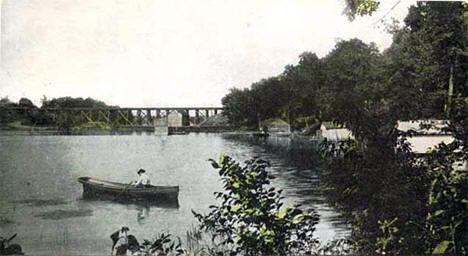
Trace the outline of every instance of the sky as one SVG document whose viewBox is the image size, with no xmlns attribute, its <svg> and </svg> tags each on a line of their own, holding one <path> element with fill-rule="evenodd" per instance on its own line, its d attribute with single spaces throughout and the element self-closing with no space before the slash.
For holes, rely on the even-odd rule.
<svg viewBox="0 0 468 256">
<path fill-rule="evenodd" d="M 382 1 L 379 10 L 371 16 L 361 17 L 351 22 L 343 14 L 344 0 L 172 0 L 1 0 L 1 45 L 0 98 L 7 97 L 14 102 L 25 96 L 39 106 L 44 95 L 47 99 L 67 96 L 99 99 L 109 104 L 124 107 L 221 107 L 221 99 L 232 87 L 245 88 L 259 80 L 280 74 L 288 64 L 297 64 L 299 55 L 306 51 L 313 52 L 322 57 L 332 50 L 336 42 L 341 39 L 359 38 L 367 43 L 375 42 L 382 51 L 391 44 L 391 35 L 385 33 L 379 21 L 394 18 L 401 21 L 406 15 L 408 7 L 416 1 L 404 0 L 400 1 L 394 0 Z"/>
</svg>

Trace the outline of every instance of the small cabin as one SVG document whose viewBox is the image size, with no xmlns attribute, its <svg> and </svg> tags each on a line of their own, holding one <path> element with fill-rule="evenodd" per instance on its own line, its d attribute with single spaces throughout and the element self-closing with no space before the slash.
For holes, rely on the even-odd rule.
<svg viewBox="0 0 468 256">
<path fill-rule="evenodd" d="M 289 134 L 291 133 L 291 129 L 289 124 L 286 122 L 280 119 L 277 119 L 273 120 L 269 120 L 264 123 L 264 125 L 267 129 L 267 132 L 270 133 L 278 133 Z"/>
</svg>

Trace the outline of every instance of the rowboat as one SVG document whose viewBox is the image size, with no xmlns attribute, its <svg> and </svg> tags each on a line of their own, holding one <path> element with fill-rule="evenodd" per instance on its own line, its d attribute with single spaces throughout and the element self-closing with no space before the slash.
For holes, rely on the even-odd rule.
<svg viewBox="0 0 468 256">
<path fill-rule="evenodd" d="M 83 197 L 86 198 L 104 198 L 102 197 L 117 199 L 135 199 L 151 201 L 178 201 L 179 186 L 149 186 L 141 187 L 122 183 L 107 181 L 89 177 L 80 177 L 77 181 L 83 185 Z"/>
</svg>

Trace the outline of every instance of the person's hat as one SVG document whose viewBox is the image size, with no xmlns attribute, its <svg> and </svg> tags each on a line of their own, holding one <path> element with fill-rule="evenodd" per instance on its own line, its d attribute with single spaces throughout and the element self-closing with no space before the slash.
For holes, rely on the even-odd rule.
<svg viewBox="0 0 468 256">
<path fill-rule="evenodd" d="M 143 169 L 139 169 L 137 173 L 140 174 L 140 173 L 144 173 L 146 171 Z"/>
</svg>

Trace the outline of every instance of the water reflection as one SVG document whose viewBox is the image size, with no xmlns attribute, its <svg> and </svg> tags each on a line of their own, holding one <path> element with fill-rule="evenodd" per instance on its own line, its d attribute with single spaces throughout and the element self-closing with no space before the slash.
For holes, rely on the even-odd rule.
<svg viewBox="0 0 468 256">
<path fill-rule="evenodd" d="M 148 217 L 149 216 L 150 208 L 148 205 L 144 206 L 142 205 L 138 205 L 137 208 L 137 220 L 139 224 L 144 224 L 145 222 L 146 217 Z"/>
<path fill-rule="evenodd" d="M 321 187 L 320 166 L 321 160 L 317 150 L 317 142 L 304 139 L 296 139 L 288 137 L 280 137 L 270 136 L 266 138 L 261 138 L 236 134 L 226 134 L 223 138 L 230 140 L 252 147 L 256 155 L 270 161 L 271 165 L 271 172 L 278 178 L 272 181 L 273 186 L 283 189 L 286 203 L 293 204 L 299 204 L 306 208 L 314 208 L 320 216 L 320 221 L 317 228 L 320 232 L 322 236 L 333 229 L 335 233 L 332 237 L 343 237 L 347 235 L 349 229 L 348 224 L 343 216 L 335 212 L 333 208 L 328 205 L 326 201 Z"/>
<path fill-rule="evenodd" d="M 115 201 L 115 198 L 99 197 L 100 198 L 92 197 L 82 197 L 78 199 L 84 202 L 94 203 L 97 202 L 103 202 L 110 205 L 114 204 L 118 204 L 130 206 L 134 206 L 136 209 L 143 208 L 147 208 L 154 207 L 158 208 L 179 209 L 179 201 L 177 200 L 158 201 L 152 200 L 147 200 L 131 199 L 121 198 Z"/>
</svg>

